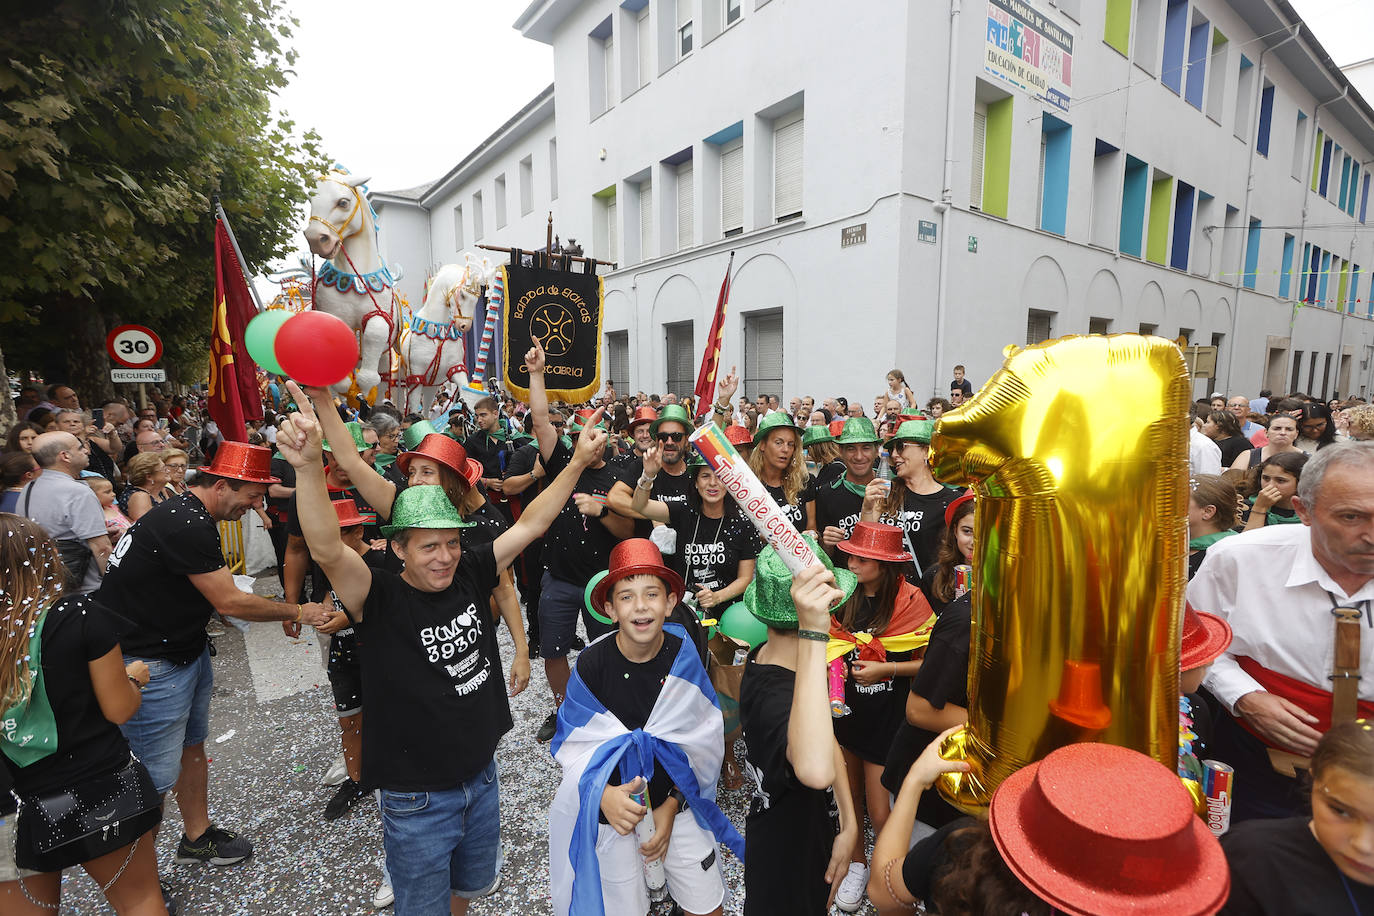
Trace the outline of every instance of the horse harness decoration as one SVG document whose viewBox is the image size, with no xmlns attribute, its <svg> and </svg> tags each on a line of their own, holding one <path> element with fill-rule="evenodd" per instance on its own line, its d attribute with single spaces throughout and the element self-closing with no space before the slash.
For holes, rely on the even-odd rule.
<svg viewBox="0 0 1374 916">
<path fill-rule="evenodd" d="M 435 342 L 434 354 L 422 372 L 404 375 L 401 382 L 409 399 L 409 393 L 418 388 L 436 386 L 439 369 L 443 364 L 442 356 L 445 343 L 449 341 L 462 341 L 463 337 L 457 321 L 472 318 L 462 314 L 459 292 L 467 285 L 469 274 L 465 269 L 462 281 L 445 292 L 444 304 L 454 319 L 446 324 L 412 315 L 408 325 L 402 330 L 399 348 L 404 359 L 410 353 L 409 343 L 410 337 L 417 334 Z M 465 362 L 461 361 L 446 369 L 445 382 L 452 382 L 457 374 L 466 375 L 468 371 Z"/>
</svg>

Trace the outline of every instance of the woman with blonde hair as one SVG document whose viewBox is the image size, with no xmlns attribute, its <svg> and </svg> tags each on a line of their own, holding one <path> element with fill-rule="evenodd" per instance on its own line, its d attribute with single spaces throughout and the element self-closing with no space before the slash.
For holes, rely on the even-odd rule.
<svg viewBox="0 0 1374 916">
<path fill-rule="evenodd" d="M 134 456 L 126 465 L 125 474 L 127 485 L 117 500 L 120 509 L 131 521 L 136 522 L 155 505 L 163 501 L 168 496 L 167 485 L 170 477 L 161 452 L 143 452 Z"/>
<path fill-rule="evenodd" d="M 63 869 L 79 864 L 97 883 L 119 916 L 166 916 L 151 832 L 161 819 L 160 799 L 144 766 L 134 758 L 119 728 L 138 709 L 150 672 L 141 660 L 125 665 L 111 614 L 99 612 L 87 596 L 63 596 L 63 567 L 55 544 L 39 525 L 16 515 L 0 513 L 0 618 L 9 624 L 0 629 L 0 704 L 7 727 L 0 733 L 0 751 L 6 759 L 0 770 L 0 796 L 0 813 L 6 813 L 11 792 L 19 799 L 17 823 L 11 816 L 0 819 L 0 866 L 14 854 L 14 879 L 0 882 L 0 912 L 17 915 L 53 912 L 59 909 Z M 85 829 L 86 806 L 99 805 L 106 830 Z"/>
</svg>

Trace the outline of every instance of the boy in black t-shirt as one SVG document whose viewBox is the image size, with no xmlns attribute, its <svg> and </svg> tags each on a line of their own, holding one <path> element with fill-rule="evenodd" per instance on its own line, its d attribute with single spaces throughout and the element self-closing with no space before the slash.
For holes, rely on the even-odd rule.
<svg viewBox="0 0 1374 916">
<path fill-rule="evenodd" d="M 854 574 L 831 566 L 812 541 L 813 549 L 821 559 L 793 577 L 771 546 L 760 554 L 756 574 L 743 597 L 746 607 L 769 627 L 769 640 L 749 654 L 740 688 L 740 713 L 747 750 L 746 772 L 754 787 L 746 825 L 745 916 L 824 916 L 849 865 L 855 843 L 861 842 L 840 747 L 835 740 L 827 690 L 826 652 L 831 608 L 845 601 L 856 585 Z M 832 787 L 839 817 L 838 832 L 831 818 L 829 792 Z"/>
<path fill-rule="evenodd" d="M 294 382 L 287 385 L 301 409 L 279 432 L 278 447 L 297 470 L 297 500 L 306 541 L 367 648 L 361 658 L 363 674 L 363 782 L 380 788 L 385 844 L 398 913 L 467 912 L 470 899 L 491 893 L 499 882 L 500 840 L 496 745 L 512 724 L 499 650 L 488 607 L 500 573 L 555 519 L 582 471 L 604 447 L 605 433 L 597 428 L 584 435 L 566 468 L 527 508 L 518 522 L 490 543 L 463 549 L 458 530 L 467 526 L 439 485 L 411 486 L 396 497 L 385 534 L 405 566 L 401 575 L 370 567 L 340 540 L 337 519 L 329 504 L 320 457 L 321 430 L 314 409 Z"/>
<path fill-rule="evenodd" d="M 646 861 L 662 874 L 675 901 L 688 916 L 719 916 L 725 893 L 716 849 L 717 837 L 742 855 L 744 842 L 715 805 L 716 780 L 723 752 L 721 712 L 694 645 L 680 625 L 664 624 L 683 590 L 682 578 L 665 566 L 657 548 L 646 539 L 629 539 L 613 548 L 608 573 L 593 591 L 592 599 L 619 627 L 580 654 L 560 713 L 552 751 L 565 772 L 550 814 L 550 870 L 555 914 L 602 908 L 607 914 L 647 914 L 650 903 L 645 877 Z M 598 805 L 600 827 L 592 834 L 582 813 Z"/>
</svg>

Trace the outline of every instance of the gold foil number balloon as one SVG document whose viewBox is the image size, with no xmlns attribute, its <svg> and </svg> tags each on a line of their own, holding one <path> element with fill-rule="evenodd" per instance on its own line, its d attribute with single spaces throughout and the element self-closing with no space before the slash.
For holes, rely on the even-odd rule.
<svg viewBox="0 0 1374 916">
<path fill-rule="evenodd" d="M 1117 335 L 1065 338 L 1009 352 L 1003 367 L 968 404 L 941 417 L 935 429 L 931 462 L 940 481 L 971 486 L 977 495 L 968 724 L 944 743 L 942 756 L 969 761 L 971 772 L 944 775 L 938 784 L 942 794 L 963 811 L 980 811 L 1006 776 L 1065 744 L 1092 739 L 1134 748 L 1174 770 L 1178 751 L 1178 688 L 1181 616 L 1186 579 L 1189 378 L 1178 346 L 1163 338 Z"/>
</svg>

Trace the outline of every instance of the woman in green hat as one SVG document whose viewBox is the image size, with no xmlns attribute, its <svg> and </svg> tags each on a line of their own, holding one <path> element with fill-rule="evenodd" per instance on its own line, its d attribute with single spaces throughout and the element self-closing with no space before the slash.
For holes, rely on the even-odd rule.
<svg viewBox="0 0 1374 916">
<path fill-rule="evenodd" d="M 815 488 L 832 482 L 845 472 L 845 466 L 840 454 L 840 450 L 828 428 L 828 420 L 816 420 L 815 417 L 823 417 L 828 411 L 818 410 L 814 413 L 812 424 L 806 428 L 803 434 L 802 445 L 808 455 L 808 464 L 812 466 L 812 474 L 808 487 L 813 492 L 806 497 L 806 502 L 813 498 Z"/>
<path fill-rule="evenodd" d="M 916 419 L 903 421 L 895 434 L 885 442 L 895 476 L 889 493 L 883 494 L 883 486 L 871 482 L 866 491 L 860 520 L 882 522 L 903 529 L 908 549 L 915 557 L 917 579 L 935 560 L 939 550 L 945 508 L 959 496 L 960 491 L 946 487 L 934 479 L 928 460 L 934 423 L 930 420 Z"/>
<path fill-rule="evenodd" d="M 806 516 L 803 499 L 808 480 L 802 449 L 802 431 L 787 413 L 779 410 L 760 417 L 752 435 L 754 446 L 748 457 L 748 465 L 793 524 L 799 530 L 805 527 Z M 719 381 L 714 411 L 716 422 L 724 429 L 728 415 L 728 407 L 738 387 L 738 378 L 732 366 L 732 371 Z"/>
</svg>

